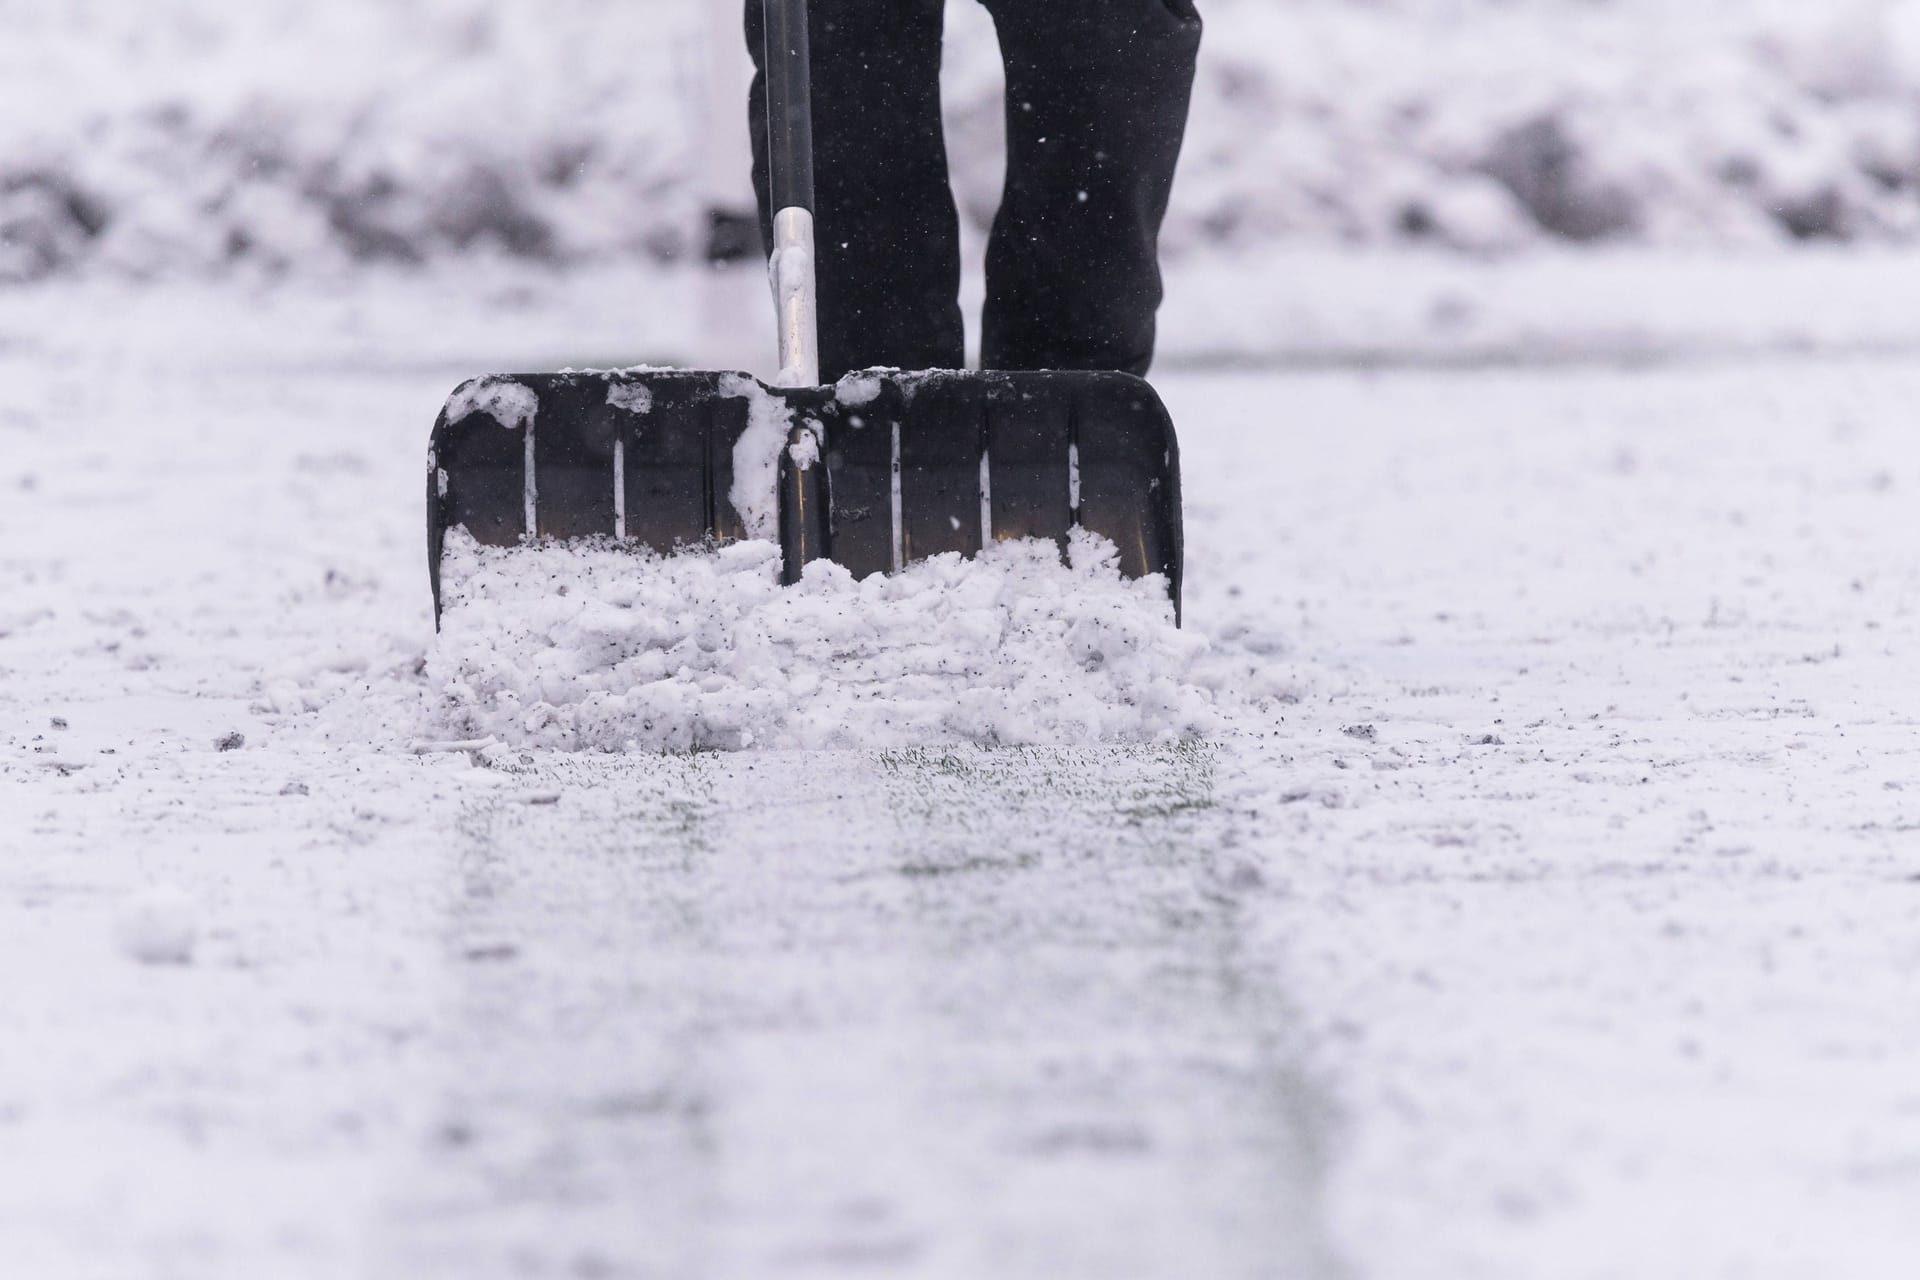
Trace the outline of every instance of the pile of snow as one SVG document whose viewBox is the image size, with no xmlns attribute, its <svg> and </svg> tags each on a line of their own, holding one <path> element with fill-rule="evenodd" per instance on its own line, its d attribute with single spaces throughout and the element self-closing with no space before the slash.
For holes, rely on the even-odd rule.
<svg viewBox="0 0 1920 1280">
<path fill-rule="evenodd" d="M 1004 542 L 969 561 L 950 554 L 860 581 L 832 562 L 810 565 L 802 584 L 783 588 L 778 546 L 758 540 L 665 557 L 609 542 L 488 549 L 457 529 L 449 537 L 443 562 L 446 603 L 441 637 L 428 662 L 427 681 L 438 693 L 428 730 L 457 740 L 600 751 L 768 747 L 894 747 L 951 743 L 1023 745 L 1172 740 L 1219 730 L 1248 695 L 1243 667 L 1176 625 L 1162 578 L 1123 579 L 1111 543 L 1083 530 L 1072 535 L 1066 564 L 1051 541 Z"/>
<path fill-rule="evenodd" d="M 710 91 L 715 41 L 736 41 L 737 21 L 715 22 L 704 0 L 551 0 L 536 7 L 498 0 L 174 1 L 102 5 L 0 0 L 0 282 L 32 279 L 83 265 L 134 276 L 233 269 L 324 273 L 355 261 L 421 261 L 500 254 L 553 263 L 682 258 L 702 236 L 703 187 L 726 162 L 709 106 L 741 95 Z M 1908 241 L 1920 234 L 1920 7 L 1900 0 L 1730 0 L 1710 5 L 1634 0 L 1206 0 L 1209 32 L 1167 245 L 1174 251 L 1262 246 L 1277 238 L 1324 244 L 1422 243 L 1485 251 L 1556 239 L 1751 246 L 1809 239 Z M 989 225 L 1001 187 L 1001 82 L 991 28 L 970 5 L 954 5 L 947 99 L 955 184 L 970 222 Z"/>
</svg>

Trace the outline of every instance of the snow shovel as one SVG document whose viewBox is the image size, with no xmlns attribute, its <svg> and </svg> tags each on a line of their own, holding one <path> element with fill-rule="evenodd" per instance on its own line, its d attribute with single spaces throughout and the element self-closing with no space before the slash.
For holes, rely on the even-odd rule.
<svg viewBox="0 0 1920 1280">
<path fill-rule="evenodd" d="M 454 391 L 433 428 L 428 469 L 428 553 L 437 621 L 442 605 L 441 561 L 446 534 L 461 527 L 481 545 L 532 547 L 544 540 L 611 539 L 664 553 L 751 537 L 779 540 L 788 585 L 815 559 L 829 558 L 861 577 L 952 551 L 971 556 L 991 541 L 1033 537 L 1065 542 L 1076 525 L 1115 543 L 1122 571 L 1133 578 L 1162 575 L 1178 618 L 1182 575 L 1182 517 L 1176 435 L 1162 402 L 1147 382 L 1123 372 L 871 371 L 820 387 L 815 307 L 814 196 L 807 0 L 766 0 L 767 94 L 775 242 L 769 265 L 777 314 L 780 373 L 772 386 L 740 373 L 642 370 L 577 372 L 473 379 Z"/>
</svg>

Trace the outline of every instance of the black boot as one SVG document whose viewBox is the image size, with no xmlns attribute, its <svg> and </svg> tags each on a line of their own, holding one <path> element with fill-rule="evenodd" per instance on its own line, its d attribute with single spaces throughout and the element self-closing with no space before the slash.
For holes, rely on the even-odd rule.
<svg viewBox="0 0 1920 1280">
<path fill-rule="evenodd" d="M 1163 296 L 1157 250 L 1188 114 L 1202 25 L 1189 0 L 984 0 L 998 27 L 1007 71 L 1007 184 L 988 250 L 981 364 L 988 368 L 1148 371 L 1155 346 L 1155 315 Z"/>
</svg>

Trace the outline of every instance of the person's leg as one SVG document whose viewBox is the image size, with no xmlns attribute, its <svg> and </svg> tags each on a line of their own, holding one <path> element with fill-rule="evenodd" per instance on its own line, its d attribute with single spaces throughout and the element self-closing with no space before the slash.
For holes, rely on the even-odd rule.
<svg viewBox="0 0 1920 1280">
<path fill-rule="evenodd" d="M 1008 169 L 1006 190 L 989 246 L 982 364 L 991 369 L 1116 369 L 1143 374 L 1151 363 L 1161 286 L 1157 247 L 1186 123 L 1202 27 L 1191 0 L 984 0 L 999 29 L 1007 71 Z"/>
<path fill-rule="evenodd" d="M 939 95 L 944 0 L 812 0 L 810 19 L 816 179 L 821 375 L 830 382 L 851 369 L 885 365 L 911 369 L 960 367 L 964 360 L 963 328 L 958 303 L 959 260 L 957 215 L 949 183 Z M 764 74 L 756 74 L 749 108 L 763 237 L 771 250 Z M 763 0 L 746 0 L 747 38 L 758 73 L 764 66 Z"/>
</svg>

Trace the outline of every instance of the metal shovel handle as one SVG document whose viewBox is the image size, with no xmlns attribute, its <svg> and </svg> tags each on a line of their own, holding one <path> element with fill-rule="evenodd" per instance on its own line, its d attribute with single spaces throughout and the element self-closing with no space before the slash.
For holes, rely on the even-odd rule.
<svg viewBox="0 0 1920 1280">
<path fill-rule="evenodd" d="M 765 0 L 765 57 L 770 179 L 774 244 L 769 266 L 777 317 L 781 386 L 811 386 L 820 383 L 814 224 L 814 188 L 808 0 Z"/>
</svg>

